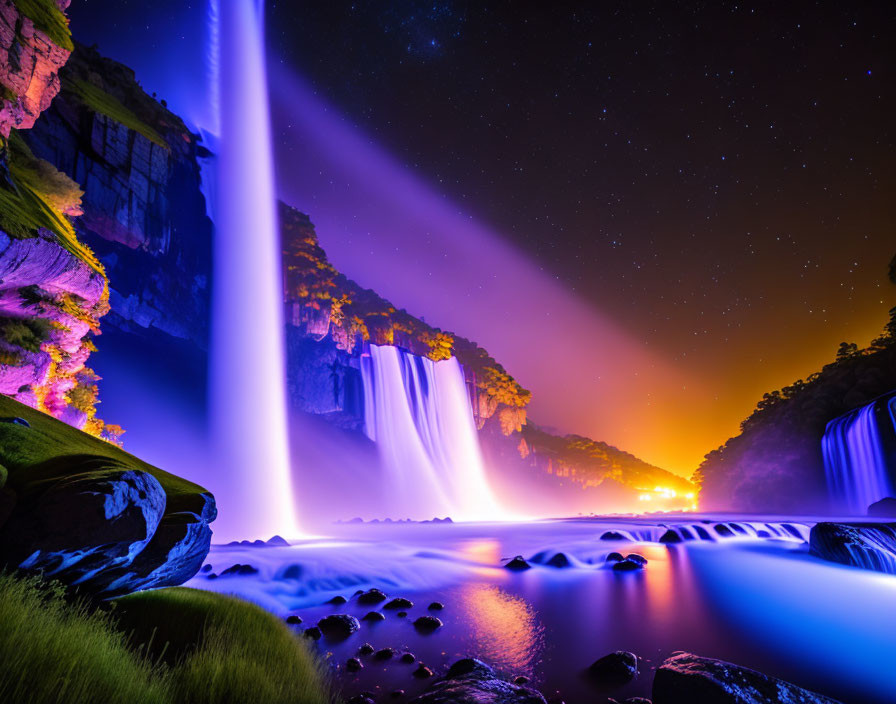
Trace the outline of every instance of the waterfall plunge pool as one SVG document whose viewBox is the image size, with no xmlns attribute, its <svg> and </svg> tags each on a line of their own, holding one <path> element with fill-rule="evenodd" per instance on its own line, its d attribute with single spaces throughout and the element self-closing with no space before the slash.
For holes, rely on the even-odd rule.
<svg viewBox="0 0 896 704">
<path fill-rule="evenodd" d="M 439 674 L 460 657 L 476 656 L 510 677 L 524 676 L 548 698 L 572 704 L 650 695 L 654 669 L 678 649 L 747 666 L 848 703 L 892 702 L 896 691 L 896 637 L 896 577 L 831 564 L 809 555 L 805 537 L 812 522 L 750 517 L 734 522 L 730 516 L 721 519 L 739 530 L 716 532 L 718 520 L 682 519 L 581 519 L 509 524 L 337 524 L 327 539 L 303 541 L 288 547 L 214 546 L 207 561 L 213 571 L 198 574 L 187 586 L 238 594 L 284 617 L 293 613 L 303 618 L 296 635 L 330 613 L 348 613 L 360 618 L 372 610 L 381 610 L 387 618 L 378 622 L 361 621 L 361 630 L 340 643 L 323 639 L 313 645 L 326 657 L 345 696 L 369 690 L 385 700 L 393 689 L 405 690 L 407 699 L 429 684 L 412 676 L 415 665 L 363 657 L 364 668 L 352 674 L 343 665 L 364 644 L 411 653 Z M 630 684 L 615 690 L 599 690 L 581 674 L 594 660 L 614 650 L 630 650 L 642 658 L 640 675 Z M 393 610 L 356 603 L 355 591 L 374 588 L 415 602 L 403 619 Z M 612 551 L 640 553 L 649 560 L 644 571 L 620 573 L 609 568 L 605 558 Z M 506 570 L 502 564 L 517 554 L 543 561 L 562 551 L 572 564 L 565 569 L 537 563 L 523 573 Z M 711 539 L 671 544 L 656 542 L 667 527 L 702 526 Z M 412 620 L 429 612 L 440 617 L 445 626 L 428 635 L 416 632 Z M 252 564 L 257 574 L 210 577 L 235 564 Z M 624 540 L 601 540 L 607 530 L 622 534 Z M 325 603 L 338 594 L 350 600 L 341 606 Z M 433 600 L 446 606 L 436 613 L 426 610 Z"/>
</svg>

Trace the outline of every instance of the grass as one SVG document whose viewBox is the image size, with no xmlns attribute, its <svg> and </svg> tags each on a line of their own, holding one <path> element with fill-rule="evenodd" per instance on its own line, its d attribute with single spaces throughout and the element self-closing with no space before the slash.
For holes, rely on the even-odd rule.
<svg viewBox="0 0 896 704">
<path fill-rule="evenodd" d="M 0 574 L 0 662 L 0 700 L 25 704 L 205 704 L 225 704 L 254 701 L 275 704 L 325 704 L 329 694 L 318 662 L 307 650 L 304 642 L 292 634 L 283 623 L 257 606 L 232 598 L 182 587 L 139 593 L 117 600 L 111 612 L 100 611 L 83 601 L 67 599 L 61 588 L 30 578 Z M 165 655 L 164 639 L 170 638 L 175 644 Z"/>
<path fill-rule="evenodd" d="M 63 88 L 72 94 L 90 109 L 106 116 L 141 134 L 155 144 L 165 149 L 169 148 L 164 139 L 150 126 L 113 96 L 94 84 L 82 79 L 64 79 Z"/>
<path fill-rule="evenodd" d="M 97 271 L 103 273 L 102 267 L 90 249 L 78 241 L 74 228 L 69 220 L 54 207 L 51 192 L 58 184 L 46 183 L 46 162 L 41 163 L 33 154 L 18 134 L 13 130 L 7 143 L 9 172 L 13 184 L 0 183 L 0 228 L 16 239 L 35 237 L 38 228 L 44 228 L 54 233 L 63 247 Z"/>
<path fill-rule="evenodd" d="M 124 466 L 151 474 L 162 484 L 168 498 L 166 512 L 192 511 L 198 513 L 206 503 L 202 496 L 206 491 L 200 486 L 148 464 L 118 447 L 74 428 L 52 417 L 0 394 L 0 418 L 22 417 L 29 422 L 30 427 L 0 421 L 0 462 L 8 471 L 8 484 L 19 492 L 31 484 L 57 476 L 62 473 L 73 474 L 83 470 L 94 470 L 98 461 L 108 460 L 109 464 L 116 467 Z"/>
<path fill-rule="evenodd" d="M 58 7 L 54 0 L 14 0 L 14 4 L 20 13 L 32 20 L 36 28 L 48 36 L 51 41 L 61 48 L 73 52 L 74 47 L 67 17 Z"/>
</svg>

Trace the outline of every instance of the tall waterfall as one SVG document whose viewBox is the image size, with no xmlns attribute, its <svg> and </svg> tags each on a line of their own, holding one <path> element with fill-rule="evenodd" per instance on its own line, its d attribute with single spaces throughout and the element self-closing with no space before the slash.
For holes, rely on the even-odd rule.
<svg viewBox="0 0 896 704">
<path fill-rule="evenodd" d="M 488 484 L 462 368 L 455 357 L 439 362 L 411 354 L 397 347 L 370 345 L 369 355 L 363 355 L 361 365 L 365 403 L 365 432 L 377 445 L 387 476 L 387 484 L 404 516 L 420 519 L 449 516 L 456 520 L 497 519 L 497 504 Z"/>
<path fill-rule="evenodd" d="M 875 401 L 829 422 L 822 440 L 822 448 L 829 491 L 836 507 L 846 510 L 853 514 L 865 514 L 869 505 L 885 497 L 895 495 L 890 473 L 896 469 L 889 466 L 883 433 L 893 435 L 896 424 L 896 396 Z"/>
<path fill-rule="evenodd" d="M 211 0 L 213 65 L 218 75 L 216 103 L 220 133 L 216 194 L 212 333 L 210 357 L 210 412 L 216 482 L 211 487 L 217 499 L 221 514 L 216 525 L 216 537 L 267 537 L 276 533 L 295 535 L 297 531 L 290 480 L 287 438 L 280 237 L 276 216 L 264 48 L 262 0 Z"/>
</svg>

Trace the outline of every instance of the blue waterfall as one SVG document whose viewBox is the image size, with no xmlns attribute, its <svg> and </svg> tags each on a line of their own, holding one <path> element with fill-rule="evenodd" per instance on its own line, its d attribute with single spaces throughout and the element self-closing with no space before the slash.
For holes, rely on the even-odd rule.
<svg viewBox="0 0 896 704">
<path fill-rule="evenodd" d="M 822 448 L 829 492 L 835 508 L 856 515 L 865 515 L 870 504 L 895 494 L 892 479 L 893 463 L 888 450 L 896 433 L 896 393 L 874 401 L 829 422 L 822 440 Z"/>
</svg>

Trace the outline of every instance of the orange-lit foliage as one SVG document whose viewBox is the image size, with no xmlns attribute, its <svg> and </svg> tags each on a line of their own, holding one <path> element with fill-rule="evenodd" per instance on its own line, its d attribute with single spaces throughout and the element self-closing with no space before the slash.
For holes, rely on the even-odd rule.
<svg viewBox="0 0 896 704">
<path fill-rule="evenodd" d="M 401 346 L 416 354 L 438 361 L 456 356 L 465 369 L 466 377 L 475 384 L 477 413 L 480 424 L 496 415 L 504 435 L 520 430 L 526 420 L 526 407 L 530 400 L 530 393 L 519 385 L 486 351 L 470 341 L 434 327 L 392 304 L 371 290 L 363 288 L 337 271 L 329 262 L 318 241 L 313 225 L 308 216 L 281 203 L 280 215 L 285 264 L 285 296 L 293 308 L 292 322 L 320 335 L 329 333 L 341 349 L 352 351 L 364 343 Z"/>
</svg>

